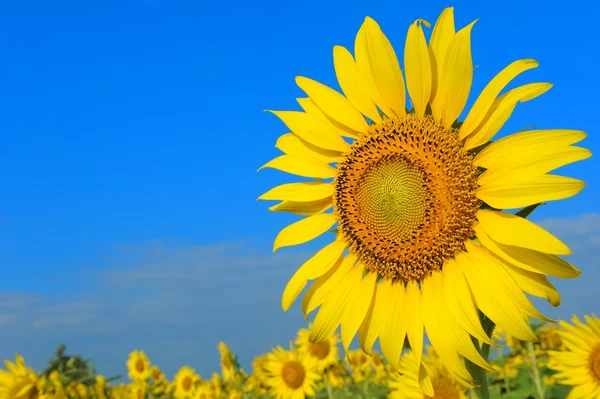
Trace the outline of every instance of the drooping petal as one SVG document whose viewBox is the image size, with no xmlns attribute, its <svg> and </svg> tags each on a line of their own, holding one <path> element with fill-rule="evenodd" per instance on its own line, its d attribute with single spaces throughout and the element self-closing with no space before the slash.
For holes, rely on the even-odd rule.
<svg viewBox="0 0 600 399">
<path fill-rule="evenodd" d="M 511 245 L 526 248 L 545 253 L 559 255 L 566 255 L 571 254 L 571 250 L 564 243 L 542 228 L 534 223 L 524 218 L 511 214 L 503 212 L 484 210 L 479 210 L 476 216 L 483 231 L 495 241 L 507 245 Z"/>
<path fill-rule="evenodd" d="M 287 154 L 275 158 L 258 169 L 271 168 L 299 176 L 317 178 L 333 178 L 337 170 L 324 162 L 316 158 L 309 156 L 297 154 Z"/>
<path fill-rule="evenodd" d="M 549 303 L 555 307 L 560 306 L 561 298 L 559 293 L 556 289 L 548 280 L 544 275 L 531 272 L 504 262 L 503 265 L 519 287 L 519 288 L 528 293 L 537 297 L 543 298 L 547 298 Z"/>
<path fill-rule="evenodd" d="M 578 277 L 581 273 L 578 269 L 562 259 L 556 256 L 529 249 L 523 248 L 516 246 L 502 244 L 491 239 L 483 230 L 479 224 L 474 227 L 477 238 L 485 248 L 507 262 L 528 271 L 536 273 L 541 273 L 560 278 L 573 278 Z"/>
<path fill-rule="evenodd" d="M 279 137 L 276 143 L 275 147 L 288 155 L 300 155 L 309 156 L 313 158 L 316 158 L 326 163 L 333 163 L 342 161 L 343 157 L 341 153 L 337 151 L 326 150 L 313 145 L 300 138 L 300 137 L 293 133 L 286 133 Z"/>
<path fill-rule="evenodd" d="M 439 109 L 441 114 L 439 119 L 445 128 L 449 128 L 459 116 L 464 108 L 468 99 L 473 77 L 473 65 L 471 51 L 471 31 L 476 20 L 456 33 L 449 44 L 443 63 L 438 84 L 438 91 L 436 100 L 439 104 Z"/>
<path fill-rule="evenodd" d="M 416 115 L 423 116 L 431 94 L 431 63 L 429 57 L 429 52 L 421 23 L 416 20 L 409 28 L 406 39 L 404 58 L 405 69 L 408 93 L 413 103 Z"/>
<path fill-rule="evenodd" d="M 321 200 L 306 202 L 283 201 L 278 204 L 268 207 L 269 211 L 276 212 L 287 212 L 304 216 L 310 216 L 321 213 L 325 212 L 333 206 L 333 202 L 332 198 L 326 198 Z"/>
<path fill-rule="evenodd" d="M 362 133 L 366 131 L 368 127 L 367 122 L 358 110 L 351 105 L 347 98 L 333 89 L 323 84 L 308 78 L 300 76 L 296 77 L 297 84 L 309 97 L 325 115 L 352 130 L 358 133 Z"/>
<path fill-rule="evenodd" d="M 523 59 L 515 61 L 506 67 L 491 80 L 482 91 L 476 100 L 460 128 L 459 134 L 459 138 L 463 139 L 472 133 L 482 122 L 492 106 L 497 97 L 504 87 L 517 76 L 524 71 L 535 68 L 539 65 L 534 59 Z"/>
<path fill-rule="evenodd" d="M 439 84 L 442 80 L 442 68 L 445 56 L 447 52 L 449 45 L 455 34 L 454 13 L 453 7 L 448 7 L 442 11 L 435 24 L 432 32 L 429 45 L 432 76 L 432 82 L 430 102 L 433 116 L 439 123 L 441 120 L 441 101 L 438 100 Z"/>
<path fill-rule="evenodd" d="M 377 23 L 371 18 L 367 16 L 356 37 L 355 44 L 355 54 L 358 70 L 365 78 L 370 89 L 372 97 L 377 105 L 388 117 L 405 115 L 406 92 L 403 77 L 396 54 L 391 44 Z"/>
<path fill-rule="evenodd" d="M 351 253 L 344 257 L 337 268 L 333 268 L 315 281 L 307 291 L 302 300 L 302 308 L 305 315 L 311 312 L 324 303 L 330 296 L 336 286 L 339 285 L 341 280 L 346 277 L 349 272 L 355 264 L 357 260 L 357 256 Z"/>
<path fill-rule="evenodd" d="M 537 97 L 549 90 L 553 85 L 549 83 L 531 83 L 513 89 L 496 99 L 493 103 L 481 124 L 467 137 L 464 146 L 465 150 L 469 150 L 485 143 L 492 139 L 510 117 L 515 108 L 518 103 L 525 102 Z"/>
<path fill-rule="evenodd" d="M 333 267 L 340 258 L 346 247 L 346 243 L 337 239 L 323 248 L 301 266 L 292 277 L 285 288 L 282 298 L 282 308 L 286 312 L 306 285 L 308 280 L 314 279 L 324 274 Z"/>
<path fill-rule="evenodd" d="M 331 124 L 324 120 L 304 112 L 294 111 L 270 111 L 285 123 L 285 125 L 301 138 L 314 146 L 333 151 L 346 152 L 349 150 L 350 146 L 341 136 L 339 131 Z"/>
<path fill-rule="evenodd" d="M 343 348 L 347 352 L 350 344 L 364 320 L 373 300 L 375 287 L 377 279 L 377 273 L 369 273 L 363 278 L 361 274 L 356 274 L 357 281 L 354 284 L 350 296 L 350 300 L 346 308 L 342 317 L 341 333 Z"/>
<path fill-rule="evenodd" d="M 307 217 L 289 225 L 280 231 L 280 232 L 275 239 L 273 250 L 274 252 L 281 247 L 301 244 L 309 241 L 321 235 L 331 228 L 337 221 L 336 216 L 332 213 L 323 213 Z"/>
<path fill-rule="evenodd" d="M 340 86 L 345 95 L 351 104 L 364 115 L 376 123 L 381 121 L 381 117 L 373 100 L 370 94 L 367 82 L 363 75 L 359 72 L 355 61 L 353 57 L 347 49 L 341 46 L 335 46 L 333 51 L 335 72 Z"/>
<path fill-rule="evenodd" d="M 298 183 L 289 183 L 277 186 L 261 195 L 258 199 L 267 200 L 279 200 L 301 202 L 308 202 L 320 200 L 329 197 L 333 196 L 333 184 L 322 182 L 300 182 Z"/>
<path fill-rule="evenodd" d="M 406 310 L 406 293 L 403 281 L 393 284 L 384 280 L 378 285 L 381 290 L 377 293 L 382 296 L 384 315 L 386 315 L 381 326 L 380 337 L 380 343 L 382 352 L 389 363 L 392 367 L 397 368 L 401 353 L 404 345 L 407 329 L 408 320 Z"/>
</svg>

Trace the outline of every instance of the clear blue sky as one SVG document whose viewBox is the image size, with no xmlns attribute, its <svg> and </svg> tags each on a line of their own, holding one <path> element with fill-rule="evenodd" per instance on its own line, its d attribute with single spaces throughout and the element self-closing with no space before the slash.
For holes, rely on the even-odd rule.
<svg viewBox="0 0 600 399">
<path fill-rule="evenodd" d="M 539 128 L 575 128 L 589 132 L 584 145 L 596 152 L 592 159 L 564 168 L 564 173 L 589 182 L 579 197 L 542 207 L 534 217 L 578 250 L 573 259 L 585 274 L 580 280 L 557 282 L 564 295 L 562 307 L 547 314 L 566 318 L 573 312 L 600 312 L 592 292 L 600 275 L 595 247 L 600 245 L 598 135 L 599 49 L 596 22 L 599 6 L 579 0 L 555 5 L 543 1 L 464 2 L 336 1 L 190 2 L 150 0 L 146 1 L 4 1 L 0 7 L 0 270 L 0 359 L 20 353 L 38 370 L 62 340 L 71 350 L 94 358 L 104 374 L 123 373 L 128 351 L 141 348 L 172 377 L 178 365 L 189 364 L 205 376 L 217 368 L 217 340 L 229 342 L 247 368 L 253 356 L 287 340 L 304 323 L 298 306 L 283 315 L 279 299 L 287 279 L 319 243 L 271 255 L 270 248 L 277 231 L 294 218 L 267 212 L 268 203 L 256 203 L 256 196 L 287 179 L 283 173 L 255 170 L 278 153 L 273 146 L 286 127 L 263 109 L 297 109 L 295 98 L 303 95 L 293 82 L 296 75 L 305 75 L 336 87 L 331 48 L 338 43 L 353 49 L 354 37 L 365 16 L 374 16 L 401 55 L 408 25 L 418 17 L 434 22 L 443 8 L 453 4 L 459 28 L 480 17 L 473 31 L 473 59 L 477 66 L 472 94 L 479 91 L 502 68 L 517 58 L 536 58 L 541 67 L 523 74 L 515 83 L 553 81 L 554 88 L 534 101 L 519 105 L 503 135 L 534 124 Z"/>
</svg>

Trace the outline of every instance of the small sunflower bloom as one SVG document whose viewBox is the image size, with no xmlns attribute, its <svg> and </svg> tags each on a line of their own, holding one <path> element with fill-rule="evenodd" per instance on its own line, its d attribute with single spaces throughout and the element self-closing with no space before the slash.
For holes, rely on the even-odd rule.
<svg viewBox="0 0 600 399">
<path fill-rule="evenodd" d="M 7 370 L 0 369 L 0 399 L 23 399 L 21 398 L 35 399 L 39 397 L 40 391 L 38 388 L 38 377 L 32 368 L 26 366 L 25 362 L 22 356 L 17 353 L 14 363 L 5 359 L 4 363 Z"/>
<path fill-rule="evenodd" d="M 338 344 L 339 340 L 337 334 L 333 334 L 322 342 L 316 343 L 311 343 L 309 340 L 309 329 L 300 329 L 298 332 L 298 336 L 296 340 L 296 344 L 299 351 L 306 353 L 314 357 L 317 361 L 317 368 L 322 371 L 328 367 L 336 363 L 339 352 Z"/>
<path fill-rule="evenodd" d="M 194 390 L 196 381 L 200 378 L 195 372 L 193 368 L 186 366 L 180 368 L 175 376 L 174 381 L 175 386 L 174 395 L 176 399 L 182 399 L 191 398 Z"/>
<path fill-rule="evenodd" d="M 548 367 L 558 372 L 554 376 L 556 383 L 573 386 L 567 399 L 600 398 L 600 319 L 595 315 L 585 315 L 584 318 L 587 324 L 583 323 L 577 316 L 573 316 L 571 324 L 564 321 L 558 322 L 563 329 L 559 333 L 565 346 L 565 351 L 548 351 L 550 359 Z"/>
<path fill-rule="evenodd" d="M 150 362 L 146 354 L 142 351 L 135 350 L 130 353 L 126 364 L 127 364 L 129 378 L 134 381 L 141 380 L 145 380 L 150 378 Z"/>
<path fill-rule="evenodd" d="M 268 384 L 270 388 L 270 394 L 278 399 L 292 399 L 307 397 L 316 395 L 315 388 L 317 383 L 321 378 L 318 372 L 316 359 L 311 356 L 294 351 L 288 351 L 280 347 L 276 347 L 269 355 L 269 360 L 266 365 L 268 377 Z"/>
<path fill-rule="evenodd" d="M 367 16 L 355 39 L 354 54 L 340 45 L 333 48 L 333 62 L 341 93 L 308 77 L 297 76 L 296 83 L 308 96 L 297 99 L 303 111 L 271 111 L 292 131 L 279 137 L 275 146 L 284 153 L 261 167 L 279 170 L 308 180 L 280 185 L 261 195 L 258 199 L 280 201 L 269 210 L 295 213 L 305 217 L 282 229 L 275 239 L 273 249 L 303 244 L 328 233 L 332 239 L 293 274 L 282 295 L 282 308 L 286 312 L 310 280 L 314 280 L 301 302 L 305 316 L 318 309 L 310 329 L 309 342 L 324 342 L 341 325 L 341 342 L 346 351 L 356 335 L 363 351 L 370 354 L 377 338 L 387 361 L 397 369 L 406 337 L 420 364 L 425 332 L 443 363 L 456 378 L 472 387 L 474 383 L 462 357 L 485 370 L 491 369 L 470 338 L 495 346 L 480 318 L 481 313 L 518 340 L 537 341 L 527 319 L 549 320 L 533 306 L 526 294 L 546 298 L 554 307 L 560 304 L 560 294 L 546 277 L 575 278 L 581 272 L 559 256 L 572 254 L 568 246 L 541 227 L 515 213 L 522 209 L 544 202 L 570 198 L 584 189 L 584 181 L 549 173 L 565 165 L 591 157 L 591 151 L 574 145 L 587 136 L 580 130 L 560 129 L 521 131 L 491 142 L 517 106 L 547 92 L 553 85 L 542 81 L 504 90 L 515 77 L 538 66 L 534 59 L 520 59 L 506 66 L 483 88 L 470 109 L 465 109 L 473 81 L 471 34 L 475 21 L 456 31 L 453 7 L 442 11 L 427 42 L 423 29 L 430 25 L 419 19 L 408 27 L 402 70 L 396 52 L 377 22 Z M 431 385 L 425 373 L 418 370 L 424 388 Z"/>
</svg>

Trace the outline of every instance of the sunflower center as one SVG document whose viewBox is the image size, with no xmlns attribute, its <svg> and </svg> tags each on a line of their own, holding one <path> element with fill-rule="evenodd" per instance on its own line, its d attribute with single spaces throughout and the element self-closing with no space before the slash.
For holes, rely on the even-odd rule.
<svg viewBox="0 0 600 399">
<path fill-rule="evenodd" d="M 192 378 L 188 376 L 185 376 L 182 381 L 182 387 L 184 391 L 190 391 L 192 387 Z"/>
<path fill-rule="evenodd" d="M 315 343 L 311 344 L 311 354 L 315 357 L 321 360 L 326 358 L 330 351 L 330 344 L 328 341 L 321 343 Z"/>
<path fill-rule="evenodd" d="M 597 381 L 600 381 L 600 346 L 599 346 L 592 352 L 591 361 L 591 370 L 595 377 Z"/>
<path fill-rule="evenodd" d="M 137 359 L 135 363 L 135 367 L 136 371 L 140 373 L 144 372 L 145 368 L 145 365 L 143 360 L 141 359 Z"/>
<path fill-rule="evenodd" d="M 304 381 L 305 377 L 305 372 L 304 368 L 300 362 L 295 360 L 293 360 L 285 363 L 282 368 L 282 378 L 285 384 L 289 387 L 293 389 L 297 389 L 301 387 Z"/>
<path fill-rule="evenodd" d="M 433 387 L 434 391 L 434 396 L 432 397 L 427 396 L 426 398 L 431 399 L 461 399 L 461 393 L 455 384 L 453 380 L 444 376 L 437 376 L 432 382 Z"/>
<path fill-rule="evenodd" d="M 400 119 L 390 119 L 372 126 L 365 135 L 352 144 L 350 152 L 338 166 L 335 181 L 334 207 L 339 223 L 339 230 L 352 250 L 369 270 L 391 279 L 420 280 L 431 271 L 439 271 L 446 260 L 465 248 L 463 242 L 474 235 L 473 225 L 480 202 L 474 194 L 477 187 L 477 171 L 472 162 L 473 156 L 463 149 L 456 130 L 444 128 L 429 117 L 421 117 L 410 114 Z"/>
</svg>

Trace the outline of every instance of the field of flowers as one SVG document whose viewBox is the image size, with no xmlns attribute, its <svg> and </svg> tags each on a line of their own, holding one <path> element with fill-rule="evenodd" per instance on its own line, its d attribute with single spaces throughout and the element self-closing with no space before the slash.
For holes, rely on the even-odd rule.
<svg viewBox="0 0 600 399">
<path fill-rule="evenodd" d="M 59 349 L 46 370 L 37 373 L 27 366 L 23 358 L 17 354 L 15 362 L 5 361 L 6 370 L 0 370 L 0 398 L 23 399 L 98 398 L 161 398 L 192 399 L 293 397 L 338 398 L 429 398 L 420 390 L 416 375 L 412 372 L 417 361 L 416 356 L 409 350 L 404 353 L 398 371 L 394 371 L 376 350 L 369 356 L 359 349 L 344 353 L 336 336 L 321 344 L 311 344 L 308 340 L 308 330 L 302 329 L 288 348 L 276 347 L 270 352 L 255 357 L 250 373 L 241 368 L 235 355 L 225 343 L 219 343 L 220 359 L 220 373 L 215 372 L 210 376 L 200 376 L 192 367 L 184 366 L 170 379 L 161 370 L 159 365 L 154 365 L 144 351 L 132 351 L 127 362 L 128 382 L 120 381 L 120 377 L 107 378 L 96 373 L 89 360 L 85 361 L 77 356 L 64 356 L 64 347 Z M 538 339 L 536 343 L 522 342 L 497 329 L 494 334 L 495 341 L 506 346 L 505 350 L 498 348 L 490 356 L 493 369 L 489 374 L 491 398 L 566 398 L 572 387 L 560 383 L 576 385 L 577 373 L 574 367 L 571 373 L 559 373 L 561 360 L 577 351 L 578 337 L 586 339 L 591 344 L 600 342 L 600 323 L 595 316 L 585 316 L 587 326 L 574 316 L 573 326 L 563 322 L 559 325 L 546 323 L 532 325 Z M 423 360 L 431 375 L 437 398 L 468 398 L 471 390 L 454 381 L 430 346 Z M 597 371 L 599 359 L 591 359 L 590 375 Z"/>
</svg>

